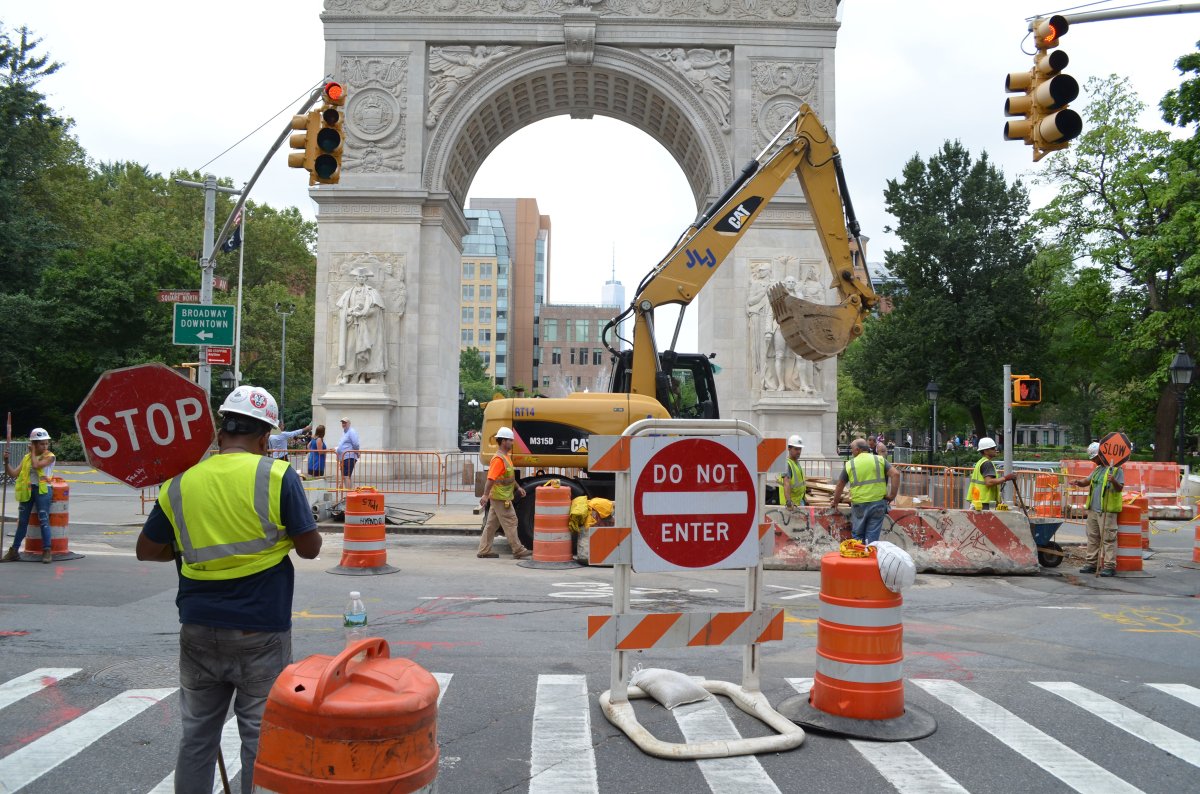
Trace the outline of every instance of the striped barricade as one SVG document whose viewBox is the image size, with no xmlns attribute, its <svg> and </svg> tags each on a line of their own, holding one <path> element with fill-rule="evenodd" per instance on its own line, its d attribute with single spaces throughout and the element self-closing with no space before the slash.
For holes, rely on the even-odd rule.
<svg viewBox="0 0 1200 794">
<path fill-rule="evenodd" d="M 748 644 L 783 640 L 784 609 L 765 608 L 753 611 L 702 613 L 646 613 L 588 616 L 588 640 L 593 647 L 624 651 L 657 648 L 674 648 Z"/>
</svg>

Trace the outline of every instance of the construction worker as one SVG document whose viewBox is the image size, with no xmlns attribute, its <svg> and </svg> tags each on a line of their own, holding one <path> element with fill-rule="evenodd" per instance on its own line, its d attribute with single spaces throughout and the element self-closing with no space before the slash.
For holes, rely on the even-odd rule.
<svg viewBox="0 0 1200 794">
<path fill-rule="evenodd" d="M 794 509 L 805 504 L 806 488 L 806 480 L 804 472 L 798 461 L 803 449 L 803 440 L 797 433 L 787 438 L 787 456 L 786 460 L 787 472 L 778 476 L 786 507 Z"/>
<path fill-rule="evenodd" d="M 1084 566 L 1078 570 L 1081 574 L 1096 573 L 1098 568 L 1100 577 L 1111 577 L 1115 575 L 1116 564 L 1117 518 L 1122 508 L 1121 492 L 1124 486 L 1124 475 L 1121 467 L 1105 466 L 1100 457 L 1100 446 L 1098 442 L 1091 442 L 1086 453 L 1095 466 L 1089 476 L 1068 480 L 1074 487 L 1088 487 L 1088 493 L 1086 527 L 1087 547 Z"/>
<path fill-rule="evenodd" d="M 263 712 L 273 682 L 292 659 L 291 621 L 295 571 L 288 555 L 293 548 L 302 559 L 317 558 L 322 541 L 299 475 L 286 461 L 268 457 L 270 431 L 279 423 L 276 400 L 262 388 L 244 385 L 231 392 L 219 410 L 218 452 L 161 485 L 158 499 L 136 543 L 138 560 L 176 562 L 179 575 L 178 606 L 180 618 L 180 707 L 183 727 L 175 770 L 175 792 L 211 794 L 223 726 L 232 699 L 241 737 L 242 793 L 250 794 Z"/>
<path fill-rule="evenodd" d="M 532 553 L 522 545 L 517 533 L 517 516 L 513 507 L 514 489 L 523 499 L 527 492 L 517 481 L 510 455 L 514 442 L 514 433 L 508 426 L 502 426 L 496 432 L 493 439 L 497 445 L 497 452 L 492 458 L 480 504 L 485 507 L 487 515 L 477 552 L 478 558 L 495 558 L 499 556 L 492 548 L 492 541 L 498 526 L 502 529 L 516 559 L 527 559 Z"/>
<path fill-rule="evenodd" d="M 883 519 L 891 502 L 895 499 L 900 483 L 900 472 L 884 458 L 872 453 L 870 444 L 864 438 L 856 438 L 851 445 L 851 459 L 847 461 L 831 497 L 831 511 L 836 511 L 844 489 L 849 484 L 852 504 L 851 515 L 852 537 L 867 545 L 880 539 Z"/>
<path fill-rule="evenodd" d="M 4 468 L 7 475 L 15 479 L 15 495 L 19 504 L 17 526 L 13 544 L 3 557 L 4 562 L 19 560 L 20 547 L 26 536 L 31 515 L 36 511 L 42 535 L 42 562 L 48 564 L 52 562 L 52 540 L 49 513 L 52 499 L 51 480 L 56 457 L 49 449 L 51 437 L 45 429 L 39 427 L 31 430 L 29 437 L 29 450 L 16 469 L 9 465 L 9 455 L 7 445 L 3 457 Z"/>
<path fill-rule="evenodd" d="M 996 505 L 1000 500 L 1000 485 L 1016 478 L 1015 472 L 997 477 L 996 465 L 992 462 L 999 452 L 996 442 L 991 438 L 985 437 L 978 440 L 978 450 L 982 456 L 975 465 L 969 480 L 968 491 L 968 500 L 976 510 L 983 510 L 985 505 Z"/>
</svg>

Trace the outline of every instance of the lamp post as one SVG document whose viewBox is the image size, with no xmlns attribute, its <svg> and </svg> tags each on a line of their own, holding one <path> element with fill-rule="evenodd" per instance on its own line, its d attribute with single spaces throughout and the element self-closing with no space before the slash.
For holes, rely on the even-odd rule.
<svg viewBox="0 0 1200 794">
<path fill-rule="evenodd" d="M 1182 346 L 1175 355 L 1169 367 L 1170 380 L 1175 390 L 1178 402 L 1179 428 L 1178 451 L 1178 464 L 1182 466 L 1185 462 L 1186 429 L 1185 418 L 1185 404 L 1186 392 L 1190 386 L 1194 371 L 1194 362 Z"/>
<path fill-rule="evenodd" d="M 930 447 L 927 461 L 929 465 L 933 465 L 933 459 L 934 449 L 937 445 L 936 431 L 937 427 L 937 399 L 939 392 L 939 387 L 937 383 L 931 380 L 927 385 L 925 391 L 927 398 L 932 404 L 932 423 L 930 435 Z"/>
<path fill-rule="evenodd" d="M 282 320 L 281 363 L 280 396 L 279 404 L 280 416 L 282 422 L 285 409 L 285 385 L 286 363 L 286 322 L 288 317 L 294 313 L 295 307 L 292 303 L 285 304 L 278 302 L 275 305 L 275 312 L 281 316 Z"/>
</svg>

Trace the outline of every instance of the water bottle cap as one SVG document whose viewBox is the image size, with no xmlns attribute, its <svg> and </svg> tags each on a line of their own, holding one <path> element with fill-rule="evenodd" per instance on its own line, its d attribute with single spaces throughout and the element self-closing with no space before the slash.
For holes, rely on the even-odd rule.
<svg viewBox="0 0 1200 794">
<path fill-rule="evenodd" d="M 358 599 L 361 597 L 359 591 L 351 591 L 350 594 L 350 598 L 353 599 Z"/>
</svg>

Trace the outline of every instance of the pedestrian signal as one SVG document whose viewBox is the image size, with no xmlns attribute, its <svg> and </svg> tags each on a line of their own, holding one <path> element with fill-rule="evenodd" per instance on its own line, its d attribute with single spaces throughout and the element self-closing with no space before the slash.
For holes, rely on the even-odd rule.
<svg viewBox="0 0 1200 794">
<path fill-rule="evenodd" d="M 1027 376 L 1012 376 L 1013 397 L 1012 401 L 1013 405 L 1022 406 L 1034 405 L 1042 402 L 1040 379 Z"/>
</svg>

